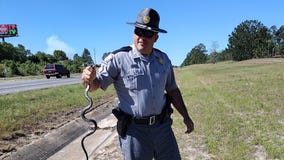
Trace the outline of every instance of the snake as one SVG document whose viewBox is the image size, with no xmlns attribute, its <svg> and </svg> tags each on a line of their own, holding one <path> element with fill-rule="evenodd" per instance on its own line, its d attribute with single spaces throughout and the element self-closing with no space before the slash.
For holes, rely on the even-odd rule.
<svg viewBox="0 0 284 160">
<path fill-rule="evenodd" d="M 88 154 L 84 144 L 85 139 L 91 135 L 96 132 L 98 125 L 97 127 L 97 122 L 93 119 L 86 118 L 86 116 L 87 112 L 91 109 L 93 105 L 93 101 L 91 97 L 89 95 L 90 84 L 89 86 L 88 84 L 85 90 L 85 97 L 88 101 L 88 103 L 83 109 L 81 113 L 81 116 L 83 120 L 89 124 L 89 128 L 90 132 L 89 132 L 82 138 L 81 142 L 81 146 L 85 154 L 87 160 L 88 160 Z"/>
</svg>

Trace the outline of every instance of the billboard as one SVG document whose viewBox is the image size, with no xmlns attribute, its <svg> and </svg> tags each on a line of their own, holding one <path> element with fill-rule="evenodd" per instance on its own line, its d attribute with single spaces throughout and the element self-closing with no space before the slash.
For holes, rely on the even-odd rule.
<svg viewBox="0 0 284 160">
<path fill-rule="evenodd" d="M 0 24 L 0 37 L 11 37 L 18 36 L 18 34 L 17 25 L 15 24 Z"/>
</svg>

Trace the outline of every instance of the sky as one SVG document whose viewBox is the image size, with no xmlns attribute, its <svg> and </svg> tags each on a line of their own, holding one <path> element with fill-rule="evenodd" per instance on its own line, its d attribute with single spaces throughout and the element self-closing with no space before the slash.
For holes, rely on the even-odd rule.
<svg viewBox="0 0 284 160">
<path fill-rule="evenodd" d="M 102 62 L 102 57 L 104 53 L 113 51 L 122 47 L 133 44 L 133 26 L 126 24 L 128 22 L 135 22 L 138 14 L 143 8 L 152 8 L 158 11 L 160 15 L 160 28 L 167 30 L 169 33 L 159 33 L 159 38 L 154 47 L 159 49 L 168 54 L 173 64 L 179 66 L 194 47 L 201 43 L 205 45 L 209 55 L 213 48 L 218 51 L 224 50 L 227 46 L 228 42 L 228 38 L 237 26 L 246 20 L 257 20 L 269 28 L 274 25 L 278 28 L 284 24 L 284 9 L 283 11 L 284 1 L 280 0 L 71 0 L 70 0 L 0 0 L 0 24 L 17 24 L 18 30 L 18 37 L 5 38 L 5 41 L 14 45 L 22 44 L 34 54 L 39 51 L 52 55 L 54 50 L 61 50 L 65 52 L 68 58 L 72 59 L 75 53 L 81 56 L 85 47 L 89 50 L 94 61 L 98 64 Z"/>
</svg>

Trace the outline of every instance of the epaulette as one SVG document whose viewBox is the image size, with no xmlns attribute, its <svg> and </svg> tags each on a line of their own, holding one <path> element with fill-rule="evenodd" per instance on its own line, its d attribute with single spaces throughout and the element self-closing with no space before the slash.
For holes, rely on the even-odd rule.
<svg viewBox="0 0 284 160">
<path fill-rule="evenodd" d="M 153 49 L 158 52 L 164 53 L 166 53 L 156 48 Z"/>
<path fill-rule="evenodd" d="M 133 48 L 130 46 L 127 46 L 123 47 L 110 53 L 104 60 L 103 63 L 106 64 L 113 59 L 113 58 L 116 53 L 123 52 L 127 52 L 131 50 Z"/>
<path fill-rule="evenodd" d="M 115 54 L 119 52 L 127 52 L 133 49 L 132 48 L 131 46 L 126 46 L 124 47 L 123 47 L 112 52 L 112 54 Z"/>
</svg>

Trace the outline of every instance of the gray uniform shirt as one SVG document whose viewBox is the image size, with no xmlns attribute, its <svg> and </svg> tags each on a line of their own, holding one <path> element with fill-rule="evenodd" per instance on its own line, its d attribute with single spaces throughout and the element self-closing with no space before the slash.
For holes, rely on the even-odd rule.
<svg viewBox="0 0 284 160">
<path fill-rule="evenodd" d="M 135 49 L 134 45 L 130 46 L 124 47 L 112 53 L 107 57 L 105 59 L 98 71 L 96 76 L 101 85 L 101 87 L 104 91 L 108 86 L 113 83 L 117 93 L 119 101 L 118 107 L 123 111 L 129 114 L 139 118 L 154 115 L 160 114 L 162 110 L 165 105 L 166 98 L 165 97 L 165 90 L 169 90 L 176 89 L 177 87 L 171 62 L 166 54 L 156 49 L 155 48 L 150 56 L 143 56 L 140 52 Z"/>
</svg>

